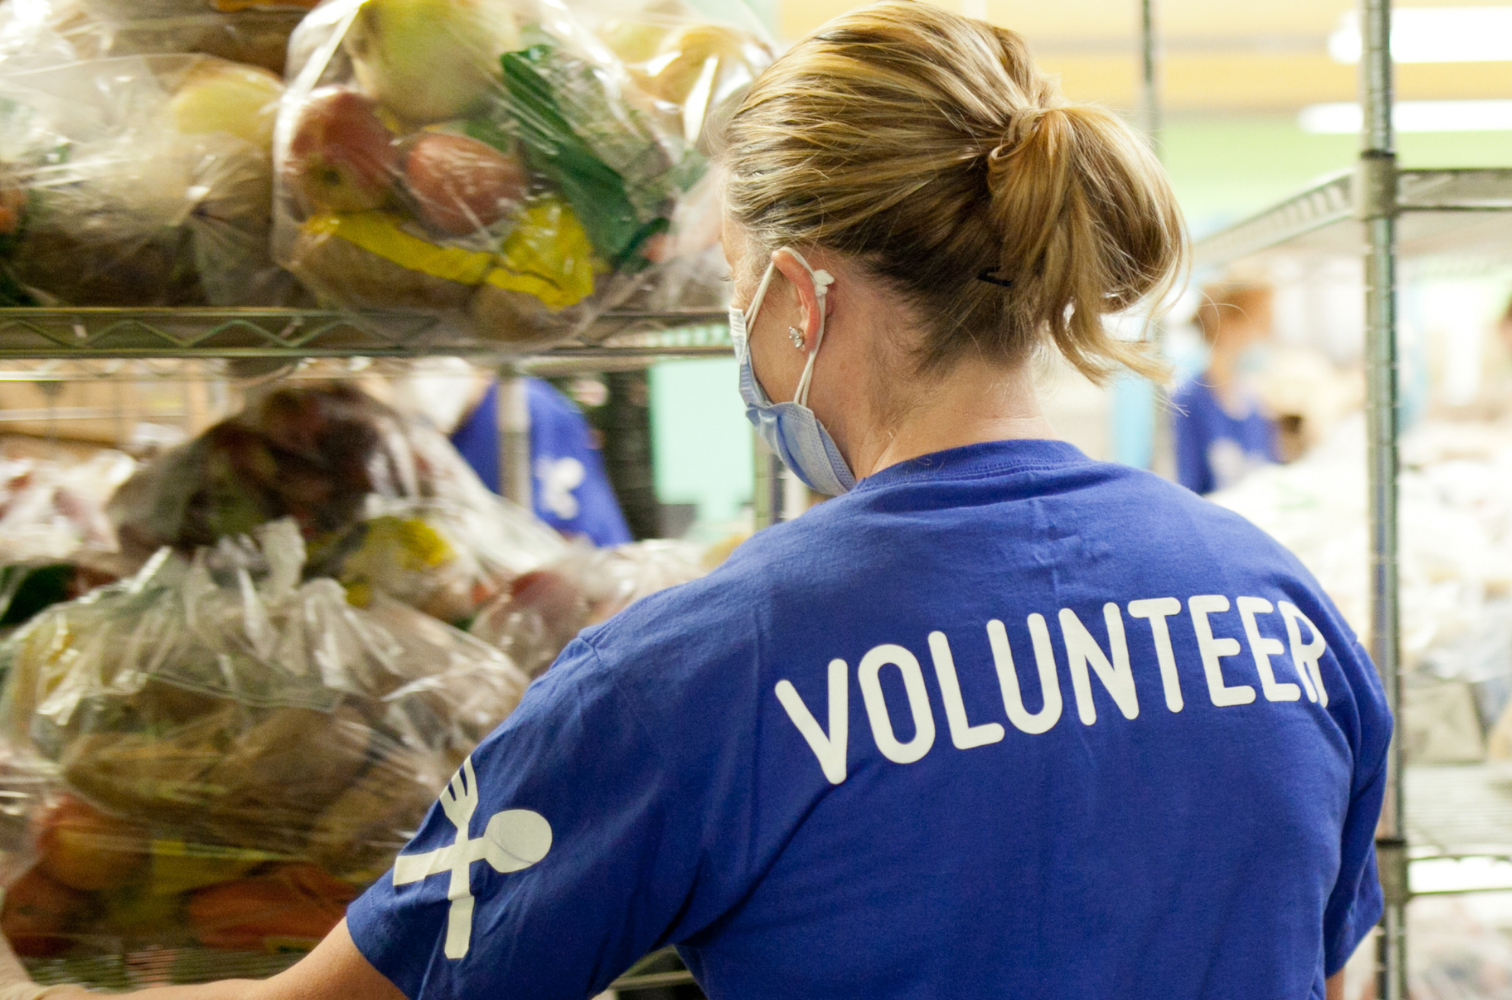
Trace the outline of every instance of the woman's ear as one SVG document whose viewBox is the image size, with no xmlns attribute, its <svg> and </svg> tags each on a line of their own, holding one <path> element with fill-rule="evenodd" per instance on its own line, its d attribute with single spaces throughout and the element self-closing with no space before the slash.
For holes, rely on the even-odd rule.
<svg viewBox="0 0 1512 1000">
<path fill-rule="evenodd" d="M 791 250 L 784 248 L 773 252 L 772 259 L 777 269 L 786 279 L 794 297 L 798 320 L 796 327 L 803 333 L 803 345 L 800 349 L 806 353 L 816 350 L 818 346 L 821 318 L 831 307 L 828 295 L 820 296 L 817 291 L 819 284 L 811 273 Z"/>
</svg>

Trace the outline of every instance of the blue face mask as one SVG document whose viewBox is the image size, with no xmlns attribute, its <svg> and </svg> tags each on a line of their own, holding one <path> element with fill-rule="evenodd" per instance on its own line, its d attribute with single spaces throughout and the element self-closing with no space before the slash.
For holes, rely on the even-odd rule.
<svg viewBox="0 0 1512 1000">
<path fill-rule="evenodd" d="M 788 249 L 813 278 L 819 310 L 819 323 L 814 349 L 809 355 L 792 402 L 771 403 L 753 373 L 748 337 L 775 271 L 775 265 L 769 265 L 750 304 L 744 312 L 732 307 L 729 311 L 729 324 L 739 366 L 739 386 L 748 419 L 768 446 L 807 487 L 834 497 L 849 491 L 855 484 L 854 476 L 831 437 L 806 404 L 815 363 L 824 336 L 826 292 L 833 279 L 826 271 L 812 269 L 801 255 Z"/>
</svg>

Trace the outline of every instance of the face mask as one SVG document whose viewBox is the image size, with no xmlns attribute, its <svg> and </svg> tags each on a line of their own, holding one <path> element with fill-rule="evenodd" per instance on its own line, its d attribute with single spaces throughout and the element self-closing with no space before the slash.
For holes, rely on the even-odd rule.
<svg viewBox="0 0 1512 1000">
<path fill-rule="evenodd" d="M 831 437 L 806 404 L 815 363 L 824 335 L 826 292 L 833 279 L 825 270 L 815 271 L 799 253 L 789 250 L 809 273 L 814 282 L 819 311 L 819 326 L 813 351 L 809 355 L 792 402 L 772 403 L 762 389 L 753 372 L 747 333 L 753 327 L 775 270 L 775 265 L 769 265 L 750 304 L 744 312 L 732 307 L 729 311 L 729 326 L 740 368 L 739 386 L 748 419 L 768 446 L 807 487 L 834 497 L 849 491 L 855 484 L 854 476 Z"/>
</svg>

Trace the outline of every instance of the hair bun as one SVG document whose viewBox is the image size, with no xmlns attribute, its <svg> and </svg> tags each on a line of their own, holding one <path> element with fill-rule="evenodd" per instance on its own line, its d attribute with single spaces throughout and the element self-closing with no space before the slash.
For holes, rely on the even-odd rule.
<svg viewBox="0 0 1512 1000">
<path fill-rule="evenodd" d="M 1060 107 L 1037 107 L 1014 112 L 1010 117 L 1007 125 L 998 143 L 988 154 L 989 161 L 993 166 L 1014 156 L 1039 134 L 1043 120 L 1052 114 L 1063 115 L 1065 110 Z"/>
</svg>

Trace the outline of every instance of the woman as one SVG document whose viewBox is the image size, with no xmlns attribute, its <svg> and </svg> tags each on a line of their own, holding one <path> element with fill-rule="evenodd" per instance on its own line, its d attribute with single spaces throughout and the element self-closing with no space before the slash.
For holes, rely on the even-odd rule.
<svg viewBox="0 0 1512 1000">
<path fill-rule="evenodd" d="M 1203 495 L 1234 485 L 1254 468 L 1277 461 L 1277 426 L 1263 411 L 1258 399 L 1246 382 L 1255 359 L 1271 335 L 1272 294 L 1268 285 L 1231 281 L 1205 287 L 1196 320 L 1211 353 L 1205 370 L 1182 386 L 1175 395 L 1175 433 L 1178 482 Z"/>
<path fill-rule="evenodd" d="M 753 539 L 707 579 L 654 596 L 576 640 L 452 781 L 413 842 L 316 952 L 273 981 L 146 991 L 151 998 L 591 997 L 646 951 L 675 942 L 711 998 L 1061 997 L 1070 998 L 1321 997 L 1381 910 L 1371 851 L 1390 725 L 1374 671 L 1345 624 L 1298 562 L 1246 522 L 1146 473 L 1095 463 L 1057 440 L 1035 404 L 1028 365 L 1052 345 L 1088 373 L 1154 367 L 1135 347 L 1107 337 L 1101 319 L 1166 288 L 1182 258 L 1179 213 L 1148 150 L 1111 114 L 1062 102 L 1014 34 L 907 0 L 890 0 L 844 15 L 792 49 L 756 83 L 727 128 L 727 231 L 744 393 L 752 419 L 809 483 L 844 495 Z"/>
</svg>

